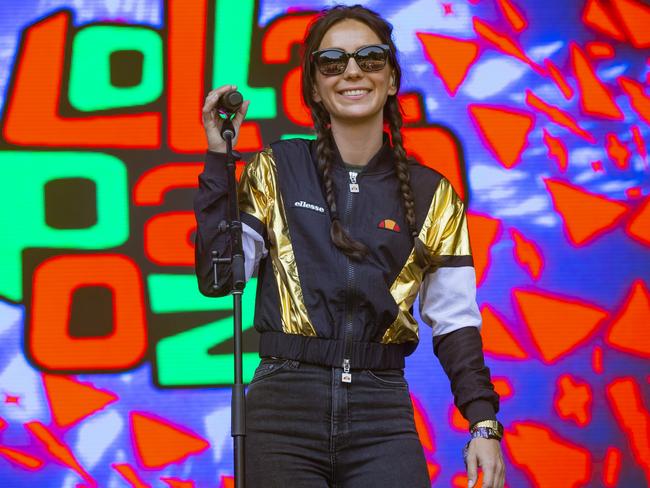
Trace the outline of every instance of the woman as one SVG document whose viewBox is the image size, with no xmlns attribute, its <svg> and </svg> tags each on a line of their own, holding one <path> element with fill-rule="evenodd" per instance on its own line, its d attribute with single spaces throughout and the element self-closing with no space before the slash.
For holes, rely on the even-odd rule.
<svg viewBox="0 0 650 488">
<path fill-rule="evenodd" d="M 484 364 L 479 329 L 481 321 L 475 298 L 475 281 L 463 204 L 446 179 L 436 172 L 407 159 L 400 131 L 402 120 L 397 100 L 401 73 L 391 35 L 392 27 L 375 13 L 360 6 L 338 6 L 323 12 L 311 25 L 306 36 L 303 64 L 303 99 L 311 111 L 317 138 L 314 142 L 298 139 L 274 143 L 248 163 L 239 184 L 239 203 L 243 225 L 247 278 L 259 271 L 254 327 L 260 332 L 260 364 L 247 392 L 246 470 L 248 487 L 425 487 L 430 485 L 423 452 L 415 430 L 408 388 L 403 375 L 404 357 L 416 349 L 418 328 L 410 310 L 419 291 L 421 318 L 433 327 L 434 350 L 449 377 L 457 406 L 471 424 L 471 439 L 464 452 L 471 487 L 477 478 L 477 466 L 484 468 L 484 487 L 503 487 L 504 467 L 499 442 L 503 430 L 495 416 L 499 402 Z M 210 251 L 227 252 L 226 236 L 216 230 L 226 214 L 225 145 L 219 134 L 220 121 L 213 110 L 220 96 L 234 87 L 227 85 L 208 93 L 203 110 L 203 119 L 209 151 L 194 205 L 198 224 L 196 243 L 196 268 L 201 292 L 209 296 L 229 293 L 228 268 L 222 270 L 220 282 L 214 286 Z M 249 105 L 245 102 L 233 120 L 239 129 Z M 391 134 L 382 133 L 385 122 Z"/>
</svg>

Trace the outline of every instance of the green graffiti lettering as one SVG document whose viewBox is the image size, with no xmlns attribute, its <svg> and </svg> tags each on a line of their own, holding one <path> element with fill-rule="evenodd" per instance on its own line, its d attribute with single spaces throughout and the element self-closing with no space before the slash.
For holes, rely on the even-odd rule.
<svg viewBox="0 0 650 488">
<path fill-rule="evenodd" d="M 33 152 L 1 151 L 0 156 L 0 169 L 3 189 L 0 193 L 0 226 L 3 230 L 3 237 L 0 241 L 0 267 L 3 271 L 0 283 L 0 295 L 15 301 L 22 300 L 22 251 L 27 248 L 105 249 L 121 245 L 127 240 L 129 233 L 127 175 L 124 163 L 116 157 L 104 154 L 84 152 Z M 79 202 L 79 205 L 96 205 L 97 223 L 87 228 L 58 229 L 48 226 L 45 220 L 45 199 L 44 188 L 48 181 L 67 178 L 87 178 L 96 184 L 96 202 Z"/>
<path fill-rule="evenodd" d="M 79 31 L 74 38 L 70 73 L 69 98 L 71 105 L 81 111 L 93 111 L 142 105 L 153 102 L 161 96 L 163 89 L 163 58 L 162 41 L 159 34 L 150 28 L 131 26 L 90 26 Z"/>
<path fill-rule="evenodd" d="M 157 384 L 164 387 L 199 386 L 232 384 L 234 377 L 233 354 L 209 354 L 208 349 L 233 338 L 232 315 L 224 318 L 160 340 L 155 347 L 155 370 L 157 374 Z M 220 311 L 228 311 L 232 309 L 232 297 L 210 298 L 202 296 L 198 290 L 195 277 L 191 275 L 179 275 L 153 274 L 148 277 L 148 286 L 152 311 L 156 313 L 174 313 L 211 310 Z M 244 331 L 252 327 L 255 301 L 256 278 L 248 282 L 242 301 L 243 316 L 242 321 Z M 250 381 L 259 362 L 258 353 L 244 353 L 243 358 L 244 382 Z"/>
<path fill-rule="evenodd" d="M 272 119 L 277 116 L 276 103 L 276 90 L 270 87 L 256 88 L 248 86 L 248 81 L 252 27 L 255 22 L 255 0 L 240 0 L 231 2 L 221 1 L 216 2 L 215 15 L 215 29 L 213 75 L 213 86 L 217 87 L 226 84 L 235 84 L 245 99 L 250 100 L 251 104 L 247 115 L 248 119 Z"/>
</svg>

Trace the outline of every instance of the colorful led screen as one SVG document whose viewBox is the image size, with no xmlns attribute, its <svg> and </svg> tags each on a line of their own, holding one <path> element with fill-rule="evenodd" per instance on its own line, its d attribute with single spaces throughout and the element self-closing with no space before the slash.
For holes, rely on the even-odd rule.
<svg viewBox="0 0 650 488">
<path fill-rule="evenodd" d="M 319 1 L 247 0 L 1 1 L 0 18 L 0 478 L 6 487 L 233 487 L 229 384 L 232 380 L 231 297 L 212 299 L 199 295 L 193 271 L 193 198 L 206 147 L 201 124 L 202 99 L 211 88 L 233 82 L 252 103 L 237 148 L 247 156 L 277 138 L 313 136 L 310 119 L 300 99 L 299 64 L 302 35 L 317 10 L 332 4 Z M 444 174 L 467 203 L 486 358 L 502 400 L 499 418 L 507 429 L 502 443 L 509 487 L 641 487 L 650 484 L 650 7 L 644 0 L 372 0 L 366 4 L 392 22 L 403 72 L 404 143 L 414 158 Z M 406 361 L 416 420 L 434 487 L 466 487 L 461 451 L 468 427 L 453 404 L 449 383 L 432 351 L 430 329 L 422 324 L 420 348 Z M 244 374 L 249 381 L 259 360 L 252 326 L 255 285 L 249 282 L 244 298 Z"/>
</svg>

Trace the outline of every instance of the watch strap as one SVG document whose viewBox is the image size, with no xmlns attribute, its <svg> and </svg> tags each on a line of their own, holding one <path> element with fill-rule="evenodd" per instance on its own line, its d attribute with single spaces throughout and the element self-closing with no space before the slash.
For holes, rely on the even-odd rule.
<svg viewBox="0 0 650 488">
<path fill-rule="evenodd" d="M 471 435 L 472 439 L 480 437 L 480 438 L 493 439 L 500 441 L 502 437 L 498 432 L 488 427 L 478 427 L 472 431 Z"/>
<path fill-rule="evenodd" d="M 470 427 L 470 433 L 474 438 L 477 431 L 479 433 L 477 437 L 495 438 L 493 439 L 501 440 L 504 432 L 503 425 L 499 422 L 495 420 L 486 420 L 477 422 Z"/>
</svg>

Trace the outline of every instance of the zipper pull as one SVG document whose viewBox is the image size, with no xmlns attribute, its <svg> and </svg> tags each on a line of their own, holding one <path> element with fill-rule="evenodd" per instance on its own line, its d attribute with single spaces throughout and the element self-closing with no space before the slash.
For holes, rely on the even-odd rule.
<svg viewBox="0 0 650 488">
<path fill-rule="evenodd" d="M 344 359 L 343 363 L 342 382 L 345 383 L 351 383 L 352 381 L 352 376 L 350 372 L 350 360 L 348 359 Z"/>
<path fill-rule="evenodd" d="M 349 188 L 351 193 L 359 193 L 359 186 L 357 182 L 357 172 L 351 171 L 349 171 L 349 175 L 350 181 Z"/>
</svg>

